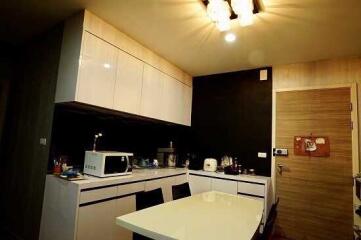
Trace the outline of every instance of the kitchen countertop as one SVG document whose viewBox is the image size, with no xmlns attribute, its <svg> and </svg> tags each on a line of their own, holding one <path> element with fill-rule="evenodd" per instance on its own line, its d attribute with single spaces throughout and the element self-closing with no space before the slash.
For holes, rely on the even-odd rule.
<svg viewBox="0 0 361 240">
<path fill-rule="evenodd" d="M 77 185 L 81 189 L 97 187 L 108 185 L 113 185 L 130 182 L 147 180 L 150 179 L 159 178 L 176 175 L 185 174 L 187 173 L 187 169 L 183 168 L 159 168 L 157 169 L 133 169 L 133 173 L 128 175 L 110 177 L 102 178 L 86 175 L 84 176 L 88 179 L 69 182 L 69 183 Z"/>
<path fill-rule="evenodd" d="M 237 239 L 242 240 L 251 240 L 255 234 L 261 222 L 263 211 L 263 202 L 259 200 L 247 198 L 240 196 L 212 191 L 194 195 L 193 196 L 169 202 L 132 213 L 115 218 L 117 224 L 132 231 L 154 239 L 166 239 L 195 240 L 199 239 L 218 240 L 220 239 L 225 240 Z"/>
<path fill-rule="evenodd" d="M 248 175 L 244 174 L 236 175 L 229 175 L 225 174 L 222 172 L 209 172 L 201 170 L 188 170 L 188 173 L 191 174 L 206 176 L 218 178 L 231 179 L 231 180 L 244 181 L 248 181 L 260 183 L 264 184 L 268 184 L 271 180 L 271 177 L 262 176 L 254 175 Z"/>
<path fill-rule="evenodd" d="M 74 185 L 80 189 L 99 187 L 109 185 L 115 185 L 130 182 L 143 181 L 156 178 L 160 178 L 177 175 L 186 174 L 193 174 L 212 177 L 221 178 L 239 181 L 247 181 L 259 183 L 264 184 L 270 184 L 270 177 L 259 176 L 245 175 L 244 174 L 238 175 L 227 175 L 221 172 L 209 172 L 201 170 L 189 170 L 185 168 L 159 168 L 157 169 L 133 169 L 133 173 L 129 175 L 110 177 L 102 178 L 86 175 L 85 174 L 86 179 L 82 180 L 67 182 Z M 48 176 L 54 177 L 52 174 Z"/>
</svg>

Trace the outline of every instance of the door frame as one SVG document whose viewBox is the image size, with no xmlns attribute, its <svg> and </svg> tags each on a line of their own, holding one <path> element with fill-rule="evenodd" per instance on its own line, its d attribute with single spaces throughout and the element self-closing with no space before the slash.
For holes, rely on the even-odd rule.
<svg viewBox="0 0 361 240">
<path fill-rule="evenodd" d="M 352 134 L 351 138 L 352 144 L 352 173 L 355 177 L 360 171 L 359 148 L 359 131 L 358 124 L 359 126 L 358 113 L 358 86 L 356 82 L 352 83 L 341 84 L 327 85 L 313 86 L 301 87 L 287 88 L 273 89 L 272 92 L 272 148 L 270 152 L 273 153 L 272 149 L 276 147 L 275 145 L 276 137 L 276 94 L 280 92 L 300 91 L 309 90 L 318 90 L 338 88 L 350 88 L 350 99 L 352 104 L 351 119 L 353 126 Z M 271 175 L 273 194 L 273 202 L 275 202 L 276 194 L 276 166 L 275 156 L 272 154 L 271 161 Z M 353 188 L 353 201 L 354 209 L 358 207 L 361 203 L 361 202 L 356 196 L 355 192 L 355 188 Z M 354 212 L 354 224 L 361 226 L 361 219 Z"/>
</svg>

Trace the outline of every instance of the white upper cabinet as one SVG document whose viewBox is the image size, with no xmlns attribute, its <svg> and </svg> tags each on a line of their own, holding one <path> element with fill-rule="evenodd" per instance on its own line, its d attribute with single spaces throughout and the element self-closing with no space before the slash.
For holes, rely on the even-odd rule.
<svg viewBox="0 0 361 240">
<path fill-rule="evenodd" d="M 142 85 L 143 69 L 144 63 L 132 56 L 120 50 L 119 49 L 118 56 L 118 62 L 116 82 L 115 86 L 114 101 L 114 109 L 125 112 L 136 114 L 140 114 L 140 109 L 141 95 Z"/>
<path fill-rule="evenodd" d="M 117 30 L 91 13 L 85 10 L 85 11 L 66 20 L 64 30 L 58 74 L 55 103 L 77 102 L 152 118 L 189 126 L 191 122 L 192 88 L 192 77 L 183 71 L 148 49 Z"/>
<path fill-rule="evenodd" d="M 164 120 L 181 124 L 183 124 L 183 120 L 182 118 L 184 110 L 183 86 L 184 84 L 173 78 L 163 73 L 162 72 L 162 76 L 164 80 L 163 103 L 163 116 Z"/>
<path fill-rule="evenodd" d="M 163 112 L 162 108 L 163 104 L 163 89 L 164 79 L 162 76 L 160 71 L 153 67 L 145 63 L 144 67 L 143 78 L 143 82 L 141 102 L 141 115 L 157 119 L 162 119 Z"/>
<path fill-rule="evenodd" d="M 182 116 L 183 121 L 182 121 L 184 125 L 191 126 L 191 122 L 192 104 L 192 87 L 191 87 L 187 85 L 183 84 L 183 94 L 184 104 Z"/>
<path fill-rule="evenodd" d="M 117 61 L 118 49 L 95 36 L 89 33 L 85 32 L 83 36 L 84 40 L 83 41 L 82 51 L 79 68 L 79 74 L 77 90 L 76 100 L 80 102 L 98 106 L 108 108 L 112 108 L 113 106 L 114 91 L 117 69 Z"/>
</svg>

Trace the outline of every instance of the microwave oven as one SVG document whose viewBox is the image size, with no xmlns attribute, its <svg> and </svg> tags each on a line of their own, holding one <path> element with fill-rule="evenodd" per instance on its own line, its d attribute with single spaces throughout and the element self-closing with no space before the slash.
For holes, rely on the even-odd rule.
<svg viewBox="0 0 361 240">
<path fill-rule="evenodd" d="M 86 174 L 98 177 L 107 177 L 116 176 L 127 175 L 132 173 L 132 161 L 133 155 L 132 153 L 116 152 L 91 151 L 86 151 L 85 154 L 84 168 L 83 170 L 84 174 Z"/>
</svg>

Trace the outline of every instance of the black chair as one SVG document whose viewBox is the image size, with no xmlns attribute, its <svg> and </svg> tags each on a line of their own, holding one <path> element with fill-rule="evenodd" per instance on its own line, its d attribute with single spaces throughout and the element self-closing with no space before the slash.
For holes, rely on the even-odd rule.
<svg viewBox="0 0 361 240">
<path fill-rule="evenodd" d="M 178 185 L 176 185 L 172 186 L 172 190 L 173 200 L 175 200 L 191 196 L 191 194 L 189 184 L 188 182 Z"/>
<path fill-rule="evenodd" d="M 263 232 L 257 239 L 260 240 L 269 240 L 272 234 L 273 229 L 277 216 L 277 209 L 279 201 L 279 198 L 278 198 L 275 204 L 273 204 L 270 210 Z"/>
<path fill-rule="evenodd" d="M 146 191 L 136 193 L 136 211 L 141 210 L 150 207 L 158 205 L 164 203 L 163 193 L 161 188 L 160 188 L 149 191 L 144 192 Z M 152 238 L 149 238 L 133 232 L 133 240 L 149 240 Z"/>
</svg>

